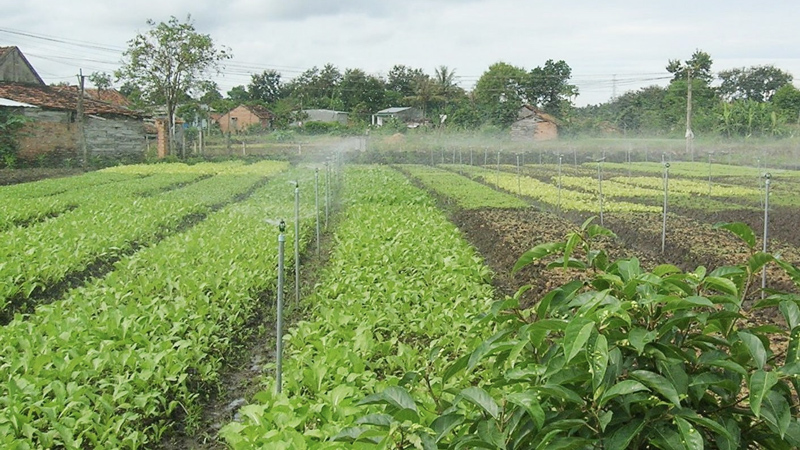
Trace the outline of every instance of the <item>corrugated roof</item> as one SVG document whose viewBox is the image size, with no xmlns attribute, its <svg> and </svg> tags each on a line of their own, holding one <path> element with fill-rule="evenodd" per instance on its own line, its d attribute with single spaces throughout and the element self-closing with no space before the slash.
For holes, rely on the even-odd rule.
<svg viewBox="0 0 800 450">
<path fill-rule="evenodd" d="M 2 98 L 0 98 L 0 106 L 7 107 L 35 107 L 37 106 L 33 105 L 8 99 Z"/>
<path fill-rule="evenodd" d="M 0 82 L 0 97 L 44 108 L 71 111 L 77 111 L 78 86 L 53 86 L 7 82 Z M 140 118 L 142 114 L 136 111 L 89 98 L 84 98 L 84 108 L 85 114 L 104 115 L 117 115 Z"/>
<path fill-rule="evenodd" d="M 412 107 L 391 107 L 379 111 L 375 114 L 392 114 L 401 112 L 409 109 Z"/>
</svg>

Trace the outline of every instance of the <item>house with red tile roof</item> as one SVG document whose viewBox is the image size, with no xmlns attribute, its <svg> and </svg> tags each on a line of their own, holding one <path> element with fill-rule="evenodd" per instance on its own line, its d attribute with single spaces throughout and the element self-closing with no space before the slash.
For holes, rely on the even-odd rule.
<svg viewBox="0 0 800 450">
<path fill-rule="evenodd" d="M 40 159 L 56 160 L 79 157 L 81 139 L 78 121 L 83 120 L 83 136 L 90 157 L 112 159 L 139 159 L 143 157 L 146 146 L 146 137 L 143 117 L 141 113 L 113 103 L 94 98 L 85 93 L 83 97 L 84 117 L 78 117 L 79 90 L 78 86 L 47 86 L 16 47 L 0 47 L 0 99 L 5 99 L 3 108 L 11 108 L 17 114 L 27 117 L 29 121 L 20 135 L 18 157 L 32 161 Z M 11 106 L 18 102 L 26 106 Z"/>
<path fill-rule="evenodd" d="M 255 125 L 265 129 L 269 129 L 275 116 L 272 112 L 262 106 L 254 105 L 241 105 L 219 117 L 217 121 L 223 133 L 231 132 L 236 133 L 248 130 Z"/>
</svg>

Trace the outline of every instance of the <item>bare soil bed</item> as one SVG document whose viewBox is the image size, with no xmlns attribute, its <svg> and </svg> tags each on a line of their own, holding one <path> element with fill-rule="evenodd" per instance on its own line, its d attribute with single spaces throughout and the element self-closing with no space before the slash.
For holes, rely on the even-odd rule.
<svg viewBox="0 0 800 450">
<path fill-rule="evenodd" d="M 5 168 L 0 170 L 0 185 L 8 185 L 40 180 L 42 179 L 63 177 L 79 175 L 85 172 L 83 169 L 71 168 L 37 168 L 9 169 Z"/>
</svg>

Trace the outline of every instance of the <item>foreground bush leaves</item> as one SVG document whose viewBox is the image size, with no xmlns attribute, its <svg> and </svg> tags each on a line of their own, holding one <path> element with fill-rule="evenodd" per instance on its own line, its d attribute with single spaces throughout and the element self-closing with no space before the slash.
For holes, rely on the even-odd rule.
<svg viewBox="0 0 800 450">
<path fill-rule="evenodd" d="M 434 420 L 413 422 L 436 438 L 436 447 L 421 446 L 395 434 L 396 448 L 479 448 L 502 449 L 557 448 L 658 449 L 749 448 L 791 449 L 800 446 L 800 422 L 797 402 L 800 367 L 800 297 L 775 293 L 755 307 L 778 306 L 790 328 L 752 326 L 742 319 L 749 313 L 741 305 L 761 268 L 774 261 L 794 275 L 798 270 L 772 256 L 755 251 L 753 233 L 744 224 L 719 224 L 744 240 L 752 250 L 750 259 L 735 267 L 721 267 L 708 274 L 704 268 L 685 273 L 672 266 L 660 266 L 650 273 L 642 269 L 635 257 L 607 263 L 604 254 L 591 248 L 594 238 L 611 233 L 588 222 L 561 243 L 542 244 L 521 256 L 515 271 L 540 259 L 552 261 L 551 267 L 585 267 L 583 278 L 553 291 L 530 309 L 521 310 L 512 298 L 498 303 L 483 321 L 496 324 L 496 334 L 445 370 L 442 379 L 476 385 L 465 390 L 444 389 L 432 392 L 442 406 Z M 774 354 L 768 343 L 780 335 L 790 340 L 787 355 Z M 392 436 L 392 430 L 374 430 L 377 436 Z M 387 405 L 385 413 L 391 416 L 395 411 Z M 431 403 L 419 397 L 417 403 Z"/>
</svg>

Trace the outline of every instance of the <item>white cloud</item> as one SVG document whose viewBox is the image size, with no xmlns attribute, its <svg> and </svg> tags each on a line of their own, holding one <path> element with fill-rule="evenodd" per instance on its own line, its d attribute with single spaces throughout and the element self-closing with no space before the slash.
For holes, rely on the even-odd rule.
<svg viewBox="0 0 800 450">
<path fill-rule="evenodd" d="M 800 12 L 793 2 L 770 0 L 756 4 L 739 0 L 679 1 L 675 2 L 616 0 L 601 2 L 578 0 L 545 3 L 520 0 L 459 0 L 431 1 L 231 0 L 227 2 L 96 0 L 65 2 L 57 0 L 18 1 L 0 0 L 4 16 L 2 29 L 12 29 L 71 41 L 75 40 L 122 50 L 137 31 L 145 31 L 148 17 L 160 22 L 174 16 L 183 19 L 190 12 L 199 31 L 210 34 L 217 43 L 231 48 L 235 58 L 220 83 L 224 90 L 249 81 L 249 73 L 271 68 L 280 69 L 287 79 L 311 67 L 332 63 L 340 68 L 357 67 L 372 73 L 385 74 L 397 63 L 421 68 L 430 73 L 441 64 L 455 69 L 465 87 L 471 86 L 490 64 L 503 61 L 530 69 L 550 59 L 564 59 L 573 69 L 573 80 L 582 89 L 578 104 L 605 102 L 611 95 L 616 74 L 617 93 L 662 81 L 655 74 L 667 75 L 664 68 L 669 59 L 686 59 L 698 48 L 712 54 L 715 71 L 756 64 L 773 64 L 800 77 L 800 59 L 796 58 L 800 37 L 796 30 Z M 0 32 L 0 45 L 19 45 L 48 82 L 72 81 L 78 69 L 112 71 L 120 59 L 120 54 Z"/>
</svg>

